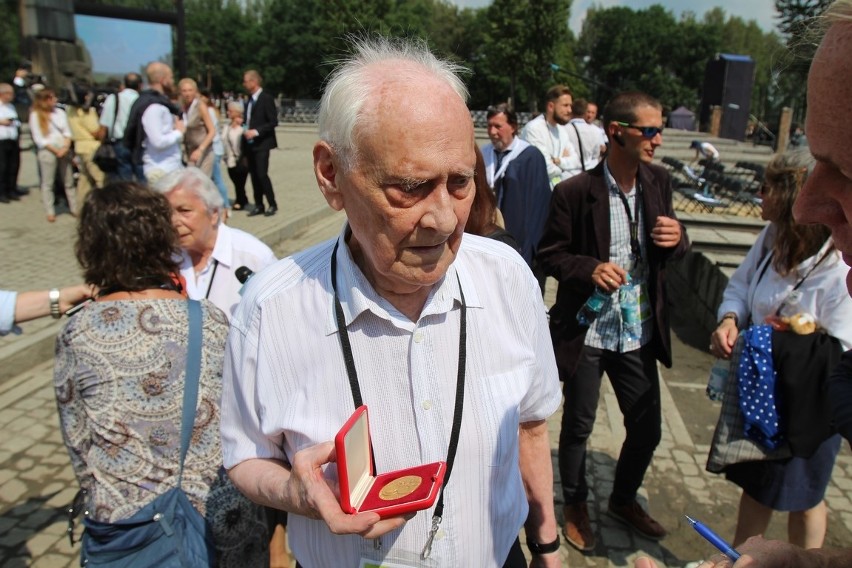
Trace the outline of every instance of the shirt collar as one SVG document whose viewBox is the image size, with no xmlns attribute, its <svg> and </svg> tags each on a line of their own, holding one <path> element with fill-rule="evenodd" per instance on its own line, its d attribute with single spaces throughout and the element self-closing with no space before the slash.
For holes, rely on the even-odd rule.
<svg viewBox="0 0 852 568">
<path fill-rule="evenodd" d="M 262 88 L 258 88 L 256 92 L 251 95 L 252 100 L 255 102 L 256 102 L 259 96 L 263 89 Z"/>
<path fill-rule="evenodd" d="M 337 260 L 337 288 L 347 328 L 365 312 L 369 311 L 375 316 L 388 321 L 400 329 L 411 331 L 418 325 L 400 312 L 389 302 L 378 294 L 355 262 L 346 243 L 350 228 L 346 222 L 337 240 L 338 245 Z M 428 296 L 420 316 L 421 320 L 429 316 L 448 313 L 461 303 L 460 282 L 465 294 L 465 300 L 469 308 L 482 307 L 472 279 L 457 255 L 455 260 L 444 277 L 434 285 Z M 337 328 L 332 289 L 330 281 L 331 271 L 329 271 L 329 310 L 326 333 L 330 335 L 337 332 Z"/>
<path fill-rule="evenodd" d="M 611 194 L 618 196 L 621 191 L 608 166 L 608 159 L 604 161 L 604 172 L 608 188 Z M 634 185 L 625 195 L 627 198 L 636 195 L 636 182 Z M 638 183 L 638 171 L 636 179 Z"/>
<path fill-rule="evenodd" d="M 213 250 L 206 266 L 198 275 L 202 274 L 211 268 L 214 260 L 221 264 L 225 268 L 231 268 L 233 262 L 232 229 L 224 224 L 220 224 L 218 230 L 217 238 Z M 190 269 L 194 267 L 190 256 L 185 250 L 181 250 L 180 261 L 180 269 Z"/>
</svg>

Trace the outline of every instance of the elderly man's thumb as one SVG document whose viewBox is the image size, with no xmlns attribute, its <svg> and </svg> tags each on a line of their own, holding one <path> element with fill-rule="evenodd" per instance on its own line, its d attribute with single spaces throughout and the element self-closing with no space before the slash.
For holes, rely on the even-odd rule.
<svg viewBox="0 0 852 568">
<path fill-rule="evenodd" d="M 645 557 L 641 557 L 636 560 L 634 564 L 634 568 L 658 568 L 655 562 L 649 558 Z"/>
</svg>

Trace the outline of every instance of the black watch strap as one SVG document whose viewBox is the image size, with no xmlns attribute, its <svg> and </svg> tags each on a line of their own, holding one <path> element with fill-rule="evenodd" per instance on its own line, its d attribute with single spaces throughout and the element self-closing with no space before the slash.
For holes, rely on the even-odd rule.
<svg viewBox="0 0 852 568">
<path fill-rule="evenodd" d="M 541 555 L 556 552 L 561 547 L 561 541 L 559 536 L 552 542 L 543 544 L 532 541 L 528 539 L 527 542 L 527 546 L 532 555 Z"/>
</svg>

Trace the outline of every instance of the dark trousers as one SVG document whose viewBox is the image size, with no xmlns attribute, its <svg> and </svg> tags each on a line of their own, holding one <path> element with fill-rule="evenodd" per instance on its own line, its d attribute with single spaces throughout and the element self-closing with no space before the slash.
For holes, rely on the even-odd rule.
<svg viewBox="0 0 852 568">
<path fill-rule="evenodd" d="M 650 344 L 626 354 L 584 346 L 575 374 L 562 385 L 565 398 L 559 443 L 559 467 L 565 504 L 583 503 L 589 498 L 586 477 L 587 441 L 593 429 L 600 393 L 602 374 L 606 372 L 614 389 L 623 417 L 626 435 L 617 463 L 611 499 L 618 505 L 627 504 L 634 500 L 661 437 L 661 414 L 659 381 L 656 363 Z"/>
<path fill-rule="evenodd" d="M 119 181 L 137 181 L 141 183 L 146 183 L 142 165 L 136 165 L 132 163 L 132 154 L 130 149 L 125 146 L 120 139 L 114 146 L 117 160 L 117 170 L 108 175 L 108 182 Z"/>
<path fill-rule="evenodd" d="M 20 160 L 20 153 L 18 140 L 0 140 L 0 195 L 8 197 L 15 193 L 17 186 L 17 182 Z"/>
<path fill-rule="evenodd" d="M 270 150 L 258 150 L 251 149 L 247 150 L 248 166 L 253 188 L 255 207 L 264 208 L 264 196 L 270 207 L 277 206 L 271 181 L 268 175 L 269 161 Z"/>
<path fill-rule="evenodd" d="M 234 203 L 244 207 L 248 204 L 248 200 L 245 189 L 246 181 L 250 171 L 244 166 L 239 164 L 232 168 L 228 168 L 228 175 L 234 185 L 236 198 Z"/>
<path fill-rule="evenodd" d="M 516 539 L 510 550 L 506 561 L 503 566 L 503 568 L 527 568 L 527 563 L 521 547 L 519 539 Z M 305 568 L 297 562 L 296 564 L 296 568 Z"/>
</svg>

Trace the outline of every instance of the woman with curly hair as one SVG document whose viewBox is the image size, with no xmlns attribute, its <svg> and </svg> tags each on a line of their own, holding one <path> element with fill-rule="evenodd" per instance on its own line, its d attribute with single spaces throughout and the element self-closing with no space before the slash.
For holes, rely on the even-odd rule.
<svg viewBox="0 0 852 568">
<path fill-rule="evenodd" d="M 96 299 L 68 321 L 57 339 L 54 383 L 58 404 L 61 430 L 79 484 L 85 491 L 85 510 L 92 521 L 112 523 L 129 518 L 160 495 L 177 486 L 180 468 L 181 410 L 186 372 L 189 328 L 188 303 L 178 279 L 179 238 L 172 225 L 172 210 L 166 198 L 139 184 L 120 181 L 90 192 L 82 208 L 75 251 L 87 282 L 100 290 Z M 242 496 L 232 485 L 223 469 L 219 430 L 222 365 L 228 318 L 210 302 L 202 299 L 202 343 L 198 396 L 193 432 L 183 469 L 181 487 L 194 508 L 204 516 L 217 566 L 263 566 L 267 560 L 268 539 L 262 510 Z"/>
</svg>

